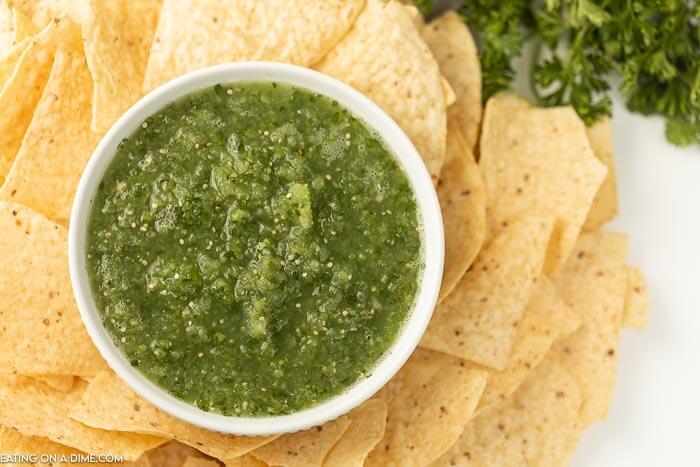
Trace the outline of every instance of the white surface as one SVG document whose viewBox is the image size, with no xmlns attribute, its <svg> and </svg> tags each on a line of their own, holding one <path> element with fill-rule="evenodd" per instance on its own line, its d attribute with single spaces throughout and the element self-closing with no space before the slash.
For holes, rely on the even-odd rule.
<svg viewBox="0 0 700 467">
<path fill-rule="evenodd" d="M 99 143 L 84 171 L 77 190 L 70 221 L 68 248 L 71 280 L 81 318 L 96 346 L 109 365 L 134 391 L 165 412 L 199 426 L 223 432 L 245 435 L 263 435 L 296 431 L 320 424 L 346 413 L 372 396 L 398 371 L 416 347 L 427 326 L 436 303 L 441 282 L 444 256 L 444 241 L 441 211 L 432 181 L 418 153 L 408 138 L 392 119 L 366 97 L 343 83 L 310 69 L 273 62 L 240 62 L 201 69 L 184 75 L 157 88 L 134 105 L 116 122 Z M 424 270 L 413 308 L 395 342 L 370 375 L 339 395 L 315 407 L 285 416 L 252 418 L 230 417 L 203 411 L 171 396 L 147 379 L 131 366 L 114 344 L 103 326 L 92 298 L 85 263 L 86 230 L 92 201 L 98 185 L 120 142 L 134 132 L 148 116 L 180 97 L 200 89 L 222 83 L 265 80 L 287 83 L 312 90 L 336 100 L 380 134 L 404 170 L 414 190 L 423 227 L 423 250 Z"/>
<path fill-rule="evenodd" d="M 572 467 L 627 467 L 700 465 L 700 147 L 678 149 L 664 140 L 662 119 L 632 115 L 624 109 L 618 96 L 615 100 L 613 131 L 621 214 L 607 229 L 625 232 L 631 236 L 630 263 L 642 266 L 647 279 L 651 301 L 651 323 L 646 331 L 623 330 L 619 354 L 619 362 L 614 399 L 608 419 L 587 429 L 572 462 Z"/>
</svg>

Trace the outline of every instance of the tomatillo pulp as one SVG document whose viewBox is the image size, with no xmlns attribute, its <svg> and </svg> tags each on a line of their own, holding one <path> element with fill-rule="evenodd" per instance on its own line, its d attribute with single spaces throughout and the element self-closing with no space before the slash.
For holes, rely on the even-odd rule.
<svg viewBox="0 0 700 467">
<path fill-rule="evenodd" d="M 206 411 L 238 416 L 263 416 L 287 414 L 311 407 L 340 393 L 368 374 L 392 345 L 412 307 L 422 271 L 422 230 L 413 191 L 405 174 L 380 137 L 337 102 L 302 88 L 267 82 L 218 85 L 187 95 L 147 118 L 134 134 L 122 141 L 96 192 L 88 225 L 87 256 L 88 274 L 103 325 L 130 364 L 167 392 Z"/>
</svg>

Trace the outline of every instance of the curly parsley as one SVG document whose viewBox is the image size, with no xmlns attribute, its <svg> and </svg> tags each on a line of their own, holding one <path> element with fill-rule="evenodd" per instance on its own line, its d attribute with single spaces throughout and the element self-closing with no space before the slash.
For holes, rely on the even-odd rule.
<svg viewBox="0 0 700 467">
<path fill-rule="evenodd" d="M 512 60 L 521 55 L 523 43 L 530 38 L 536 41 L 536 58 L 530 71 L 533 88 L 540 104 L 548 106 L 571 104 L 587 124 L 611 113 L 610 78 L 616 75 L 621 77 L 620 89 L 630 110 L 647 115 L 660 115 L 666 118 L 666 138 L 676 145 L 700 144 L 700 1 L 691 0 L 465 0 L 459 12 L 475 34 L 480 49 L 485 99 L 510 85 L 514 77 Z M 421 11 L 431 11 L 435 0 L 421 0 Z"/>
</svg>

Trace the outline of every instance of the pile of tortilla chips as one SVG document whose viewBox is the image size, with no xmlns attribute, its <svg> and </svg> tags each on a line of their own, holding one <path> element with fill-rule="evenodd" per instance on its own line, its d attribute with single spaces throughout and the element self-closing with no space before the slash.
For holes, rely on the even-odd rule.
<svg viewBox="0 0 700 467">
<path fill-rule="evenodd" d="M 472 35 L 453 12 L 425 24 L 415 8 L 397 1 L 371 0 L 0 0 L 0 353 L 0 453 L 117 454 L 137 466 L 334 466 L 387 465 L 552 466 L 565 464 L 585 427 L 606 417 L 613 390 L 620 327 L 645 327 L 649 303 L 641 270 L 626 265 L 627 237 L 600 230 L 618 212 L 609 121 L 604 120 L 587 129 L 571 108 L 536 108 L 512 94 L 495 95 L 482 108 L 480 67 Z M 66 253 L 66 230 L 74 191 L 84 166 L 100 137 L 119 115 L 148 90 L 187 71 L 213 64 L 250 59 L 280 61 L 310 67 L 340 79 L 366 94 L 390 114 L 414 142 L 436 183 L 445 222 L 446 265 L 439 305 L 420 346 L 402 370 L 374 397 L 345 416 L 310 430 L 274 437 L 243 437 L 210 432 L 166 415 L 137 396 L 106 366 L 82 326 L 69 283 Z"/>
</svg>

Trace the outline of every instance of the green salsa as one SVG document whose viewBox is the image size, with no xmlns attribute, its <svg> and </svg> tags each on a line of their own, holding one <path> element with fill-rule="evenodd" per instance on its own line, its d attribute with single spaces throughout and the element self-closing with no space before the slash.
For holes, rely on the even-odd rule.
<svg viewBox="0 0 700 467">
<path fill-rule="evenodd" d="M 259 416 L 286 414 L 310 407 L 338 394 L 371 372 L 395 339 L 414 302 L 422 270 L 422 232 L 415 199 L 409 181 L 381 138 L 337 102 L 304 89 L 281 84 L 256 82 L 213 86 L 186 96 L 147 118 L 134 134 L 122 141 L 100 184 L 93 202 L 87 241 L 88 273 L 103 324 L 131 365 L 169 393 L 204 410 L 230 415 Z"/>
</svg>

